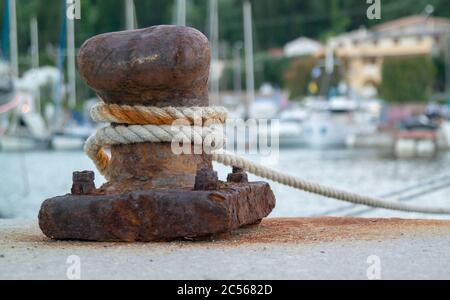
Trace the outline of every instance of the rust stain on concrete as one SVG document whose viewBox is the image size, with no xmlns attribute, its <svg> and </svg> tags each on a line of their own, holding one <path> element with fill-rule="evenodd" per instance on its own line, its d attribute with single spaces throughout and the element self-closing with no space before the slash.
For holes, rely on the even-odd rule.
<svg viewBox="0 0 450 300">
<path fill-rule="evenodd" d="M 269 219 L 263 220 L 259 226 L 245 228 L 234 232 L 230 238 L 230 242 L 234 244 L 247 243 L 247 244 L 258 243 L 315 243 L 354 240 L 381 240 L 401 238 L 405 238 L 421 234 L 431 235 L 434 234 L 450 234 L 450 221 L 422 220 L 388 219 L 348 218 L 319 217 L 321 218 L 297 218 Z"/>
<path fill-rule="evenodd" d="M 260 244 L 269 245 L 310 245 L 333 242 L 370 241 L 380 241 L 396 239 L 405 239 L 418 237 L 450 235 L 450 221 L 421 220 L 385 219 L 342 218 L 324 217 L 320 218 L 275 218 L 263 220 L 259 225 L 245 227 L 235 231 L 229 235 L 217 236 L 213 239 L 198 241 L 176 241 L 168 243 L 104 243 L 67 241 L 61 242 L 49 240 L 39 230 L 36 223 L 26 222 L 19 226 L 0 228 L 0 246 L 8 246 L 33 245 L 33 247 L 54 249 L 83 248 L 99 249 L 104 248 L 127 248 L 136 245 L 151 245 L 151 247 L 163 247 L 170 251 L 182 248 L 216 248 L 237 247 Z"/>
</svg>

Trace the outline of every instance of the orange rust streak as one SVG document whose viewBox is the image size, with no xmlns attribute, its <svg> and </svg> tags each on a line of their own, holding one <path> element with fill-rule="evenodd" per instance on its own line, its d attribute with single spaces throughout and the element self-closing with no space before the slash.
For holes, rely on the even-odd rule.
<svg viewBox="0 0 450 300">
<path fill-rule="evenodd" d="M 263 220 L 260 225 L 246 227 L 238 230 L 229 235 L 224 235 L 220 238 L 216 237 L 214 244 L 207 240 L 196 242 L 183 242 L 177 241 L 167 244 L 179 247 L 237 247 L 254 244 L 281 245 L 293 244 L 298 245 L 308 245 L 329 242 L 349 242 L 357 240 L 366 241 L 379 241 L 406 238 L 413 238 L 417 236 L 441 236 L 450 234 L 450 221 L 416 220 L 392 219 L 339 218 L 324 217 L 322 218 L 271 218 Z M 39 246 L 60 247 L 58 243 L 51 242 L 43 236 L 39 229 L 33 227 L 25 230 L 13 230 L 9 233 L 2 232 L 2 238 L 16 242 L 35 242 L 44 243 Z M 75 243 L 78 247 L 82 246 L 103 248 L 102 244 L 96 243 Z M 109 243 L 113 246 L 118 244 Z"/>
<path fill-rule="evenodd" d="M 265 219 L 260 225 L 244 228 L 237 231 L 231 235 L 231 241 L 220 241 L 224 243 L 232 242 L 232 244 L 273 243 L 313 243 L 358 240 L 380 240 L 393 239 L 421 234 L 450 234 L 450 221 L 387 219 L 345 218 L 321 217 L 323 218 L 297 218 Z"/>
</svg>

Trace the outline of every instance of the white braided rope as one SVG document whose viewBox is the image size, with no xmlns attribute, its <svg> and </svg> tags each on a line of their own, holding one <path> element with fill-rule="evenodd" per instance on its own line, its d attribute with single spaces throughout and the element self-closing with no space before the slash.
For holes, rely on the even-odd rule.
<svg viewBox="0 0 450 300">
<path fill-rule="evenodd" d="M 433 208 L 410 205 L 402 203 L 388 202 L 371 197 L 359 195 L 324 186 L 319 184 L 309 182 L 268 168 L 254 163 L 244 158 L 223 152 L 213 153 L 213 160 L 227 166 L 234 166 L 239 167 L 248 172 L 258 176 L 264 178 L 298 189 L 315 194 L 355 204 L 369 206 L 369 207 L 380 208 L 399 211 L 432 214 L 450 214 L 450 209 L 446 208 Z"/>
<path fill-rule="evenodd" d="M 99 129 L 96 133 L 87 140 L 84 149 L 89 158 L 96 164 L 96 166 L 105 177 L 109 180 L 109 169 L 103 169 L 97 160 L 98 154 L 104 146 L 110 146 L 122 144 L 132 144 L 149 142 L 154 143 L 192 143 L 196 145 L 202 145 L 204 150 L 212 151 L 223 147 L 225 141 L 221 132 L 210 127 L 188 126 L 152 125 L 135 125 L 131 126 L 110 126 Z"/>
<path fill-rule="evenodd" d="M 93 161 L 104 176 L 109 177 L 108 169 L 102 169 L 102 164 L 98 160 L 98 154 L 104 146 L 150 142 L 156 143 L 165 142 L 191 142 L 195 144 L 204 144 L 205 139 L 209 139 L 210 144 L 221 147 L 224 141 L 222 134 L 209 127 L 183 126 L 159 125 L 134 125 L 130 126 L 119 126 L 102 128 L 86 142 L 85 149 L 86 153 Z M 422 207 L 400 203 L 388 202 L 375 198 L 351 193 L 309 182 L 265 167 L 254 163 L 246 159 L 221 151 L 212 153 L 213 160 L 227 166 L 235 166 L 255 175 L 304 191 L 347 202 L 371 207 L 408 212 L 435 214 L 450 214 L 450 208 L 436 208 Z M 169 112 L 172 116 L 182 119 L 197 117 L 195 111 L 209 112 L 215 116 L 218 108 L 214 108 L 210 111 L 204 108 L 178 108 L 174 110 L 170 108 L 165 108 L 162 113 Z M 110 115 L 104 114 L 100 106 L 96 106 L 91 112 L 93 119 L 98 122 L 122 123 L 117 119 Z M 154 112 L 161 113 L 160 108 L 148 107 L 140 107 L 139 110 L 144 109 Z"/>
</svg>

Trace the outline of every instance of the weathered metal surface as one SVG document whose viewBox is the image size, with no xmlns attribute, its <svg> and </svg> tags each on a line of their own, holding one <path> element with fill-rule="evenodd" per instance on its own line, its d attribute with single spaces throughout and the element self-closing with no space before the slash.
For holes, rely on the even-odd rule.
<svg viewBox="0 0 450 300">
<path fill-rule="evenodd" d="M 78 68 L 83 79 L 106 103 L 165 107 L 163 106 L 209 106 L 208 81 L 210 61 L 210 48 L 207 38 L 197 30 L 189 27 L 169 26 L 164 25 L 138 30 L 103 34 L 90 39 L 81 47 L 78 57 Z M 137 181 L 142 188 L 157 188 L 194 187 L 195 175 L 199 167 L 212 169 L 211 158 L 205 154 L 174 155 L 170 143 L 143 143 L 138 145 L 121 145 L 112 147 L 111 179 L 108 188 L 114 193 L 127 190 L 131 186 L 135 187 Z"/>
<path fill-rule="evenodd" d="M 96 189 L 94 181 L 95 179 L 95 173 L 91 171 L 85 171 L 81 172 L 74 172 L 73 175 L 73 183 L 72 187 L 71 192 L 74 195 L 87 195 L 93 193 Z"/>
<path fill-rule="evenodd" d="M 166 188 L 193 188 L 195 183 L 195 177 L 198 169 L 212 169 L 212 164 L 211 157 L 206 154 L 189 154 L 177 155 L 173 153 L 170 143 L 143 143 L 131 145 L 120 145 L 112 147 L 111 152 L 111 166 L 110 170 L 111 178 L 108 184 L 104 187 L 108 193 L 115 193 L 129 191 L 137 189 Z"/>
<path fill-rule="evenodd" d="M 111 146 L 110 180 L 96 191 L 91 172 L 75 173 L 72 194 L 47 200 L 43 203 L 39 216 L 40 229 L 50 238 L 65 240 L 69 239 L 97 241 L 163 241 L 181 238 L 200 238 L 229 232 L 242 226 L 257 223 L 271 212 L 275 205 L 275 199 L 269 185 L 265 183 L 248 183 L 247 174 L 235 168 L 228 183 L 218 182 L 217 173 L 213 171 L 211 156 L 206 154 L 174 154 L 171 143 L 144 143 L 140 144 Z M 79 70 L 82 77 L 107 104 L 118 104 L 156 106 L 208 106 L 208 80 L 210 60 L 210 50 L 207 38 L 197 30 L 188 27 L 166 26 L 154 26 L 146 29 L 103 34 L 90 39 L 81 47 L 78 57 Z"/>
<path fill-rule="evenodd" d="M 208 79 L 211 53 L 208 40 L 202 33 L 195 29 L 187 27 L 169 26 L 163 25 L 138 30 L 108 33 L 96 36 L 85 42 L 80 49 L 78 56 L 78 66 L 80 74 L 87 84 L 91 87 L 108 103 L 152 105 L 157 106 L 207 106 L 209 102 L 208 95 Z"/>
<path fill-rule="evenodd" d="M 194 189 L 197 191 L 202 191 L 200 190 L 206 191 L 217 190 L 219 187 L 219 183 L 218 176 L 217 172 L 212 170 L 206 169 L 201 169 L 197 172 L 195 185 Z"/>
<path fill-rule="evenodd" d="M 233 172 L 228 175 L 227 180 L 228 182 L 243 183 L 248 183 L 248 174 L 241 168 L 237 167 L 233 167 Z"/>
<path fill-rule="evenodd" d="M 195 191 L 188 189 L 158 189 L 113 195 L 95 196 L 76 196 L 70 195 L 50 199 L 44 202 L 39 217 L 39 225 L 44 234 L 51 238 L 65 240 L 116 241 L 130 242 L 141 241 L 145 242 L 154 241 L 165 241 L 186 238 L 190 239 L 201 238 L 229 232 L 242 226 L 257 223 L 271 212 L 275 205 L 275 198 L 268 183 L 235 184 L 221 183 L 220 189 L 213 191 Z"/>
</svg>

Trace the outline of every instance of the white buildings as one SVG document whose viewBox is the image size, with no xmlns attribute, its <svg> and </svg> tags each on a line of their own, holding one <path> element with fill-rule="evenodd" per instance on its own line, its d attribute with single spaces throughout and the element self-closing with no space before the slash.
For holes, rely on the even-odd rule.
<svg viewBox="0 0 450 300">
<path fill-rule="evenodd" d="M 324 57 L 331 51 L 343 64 L 345 72 L 346 81 L 356 94 L 369 97 L 374 95 L 382 81 L 382 68 L 385 58 L 392 57 L 422 55 L 438 56 L 450 58 L 450 19 L 441 18 L 418 15 L 403 18 L 372 27 L 370 30 L 364 28 L 343 34 L 330 39 L 325 47 L 320 47 L 320 43 L 307 39 L 301 38 L 287 44 L 285 48 L 285 56 L 310 55 Z"/>
<path fill-rule="evenodd" d="M 297 39 L 290 42 L 285 45 L 284 50 L 284 55 L 288 57 L 303 56 L 311 56 L 320 53 L 324 50 L 324 45 L 312 39 L 310 39 L 305 37 L 301 37 Z"/>
</svg>

